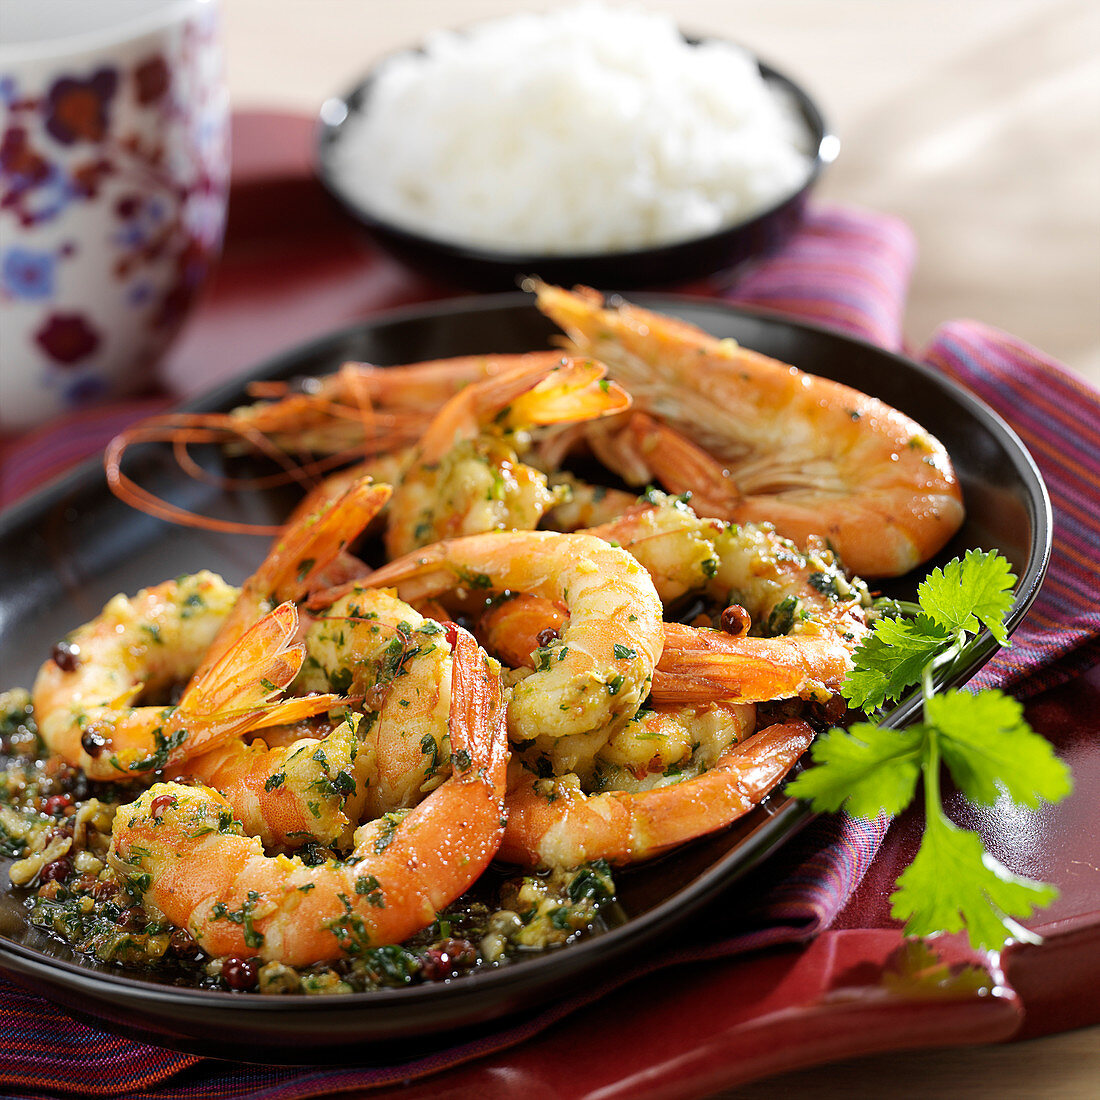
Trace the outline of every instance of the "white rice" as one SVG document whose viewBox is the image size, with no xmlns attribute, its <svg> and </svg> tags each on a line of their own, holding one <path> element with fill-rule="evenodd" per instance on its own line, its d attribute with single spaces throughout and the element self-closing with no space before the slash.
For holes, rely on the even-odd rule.
<svg viewBox="0 0 1100 1100">
<path fill-rule="evenodd" d="M 338 179 L 348 195 L 375 215 L 432 238 L 507 252 L 583 253 L 638 248 L 693 238 L 741 221 L 797 190 L 808 176 L 810 135 L 796 107 L 764 82 L 752 57 L 733 45 L 715 42 L 688 46 L 670 17 L 585 3 L 546 14 L 522 14 L 480 24 L 466 31 L 433 33 L 422 52 L 398 55 L 380 67 L 363 113 L 349 118 L 334 154 Z"/>
</svg>

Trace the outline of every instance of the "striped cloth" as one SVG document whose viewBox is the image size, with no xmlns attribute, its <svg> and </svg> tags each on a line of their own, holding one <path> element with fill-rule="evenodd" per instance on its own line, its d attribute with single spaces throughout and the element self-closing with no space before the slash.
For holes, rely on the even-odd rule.
<svg viewBox="0 0 1100 1100">
<path fill-rule="evenodd" d="M 1062 682 L 1100 658 L 1100 476 L 1100 393 L 1035 349 L 1012 336 L 973 321 L 947 323 L 938 329 L 922 358 L 968 388 L 994 408 L 1014 427 L 1042 471 L 1051 499 L 1054 522 L 1054 551 L 1041 592 L 1013 637 L 1013 647 L 1001 650 L 973 680 L 975 687 L 1012 686 L 1015 695 L 1026 697 Z"/>
<path fill-rule="evenodd" d="M 737 905 L 717 903 L 702 913 L 692 926 L 691 945 L 662 953 L 515 1026 L 505 1026 L 474 1043 L 439 1048 L 420 1061 L 388 1067 L 270 1069 L 203 1060 L 122 1039 L 79 1022 L 35 996 L 0 980 L 0 1082 L 12 1097 L 144 1096 L 167 1100 L 232 1097 L 277 1100 L 330 1094 L 352 1088 L 383 1087 L 437 1072 L 534 1038 L 545 1028 L 621 984 L 660 967 L 697 960 L 724 958 L 764 946 L 805 941 L 829 926 L 853 893 L 883 840 L 888 821 L 861 822 L 839 815 L 818 819 L 739 887 Z M 979 676 L 981 686 L 1008 685 L 1024 696 L 1066 679 L 1097 658 L 1100 633 L 1100 583 L 1094 563 L 1100 525 L 1087 500 L 1100 478 L 1100 396 L 1040 353 L 1009 336 L 973 322 L 953 322 L 940 329 L 922 358 L 974 390 L 1014 425 L 1032 451 L 1047 481 L 1055 511 L 1055 548 L 1046 585 L 1014 637 L 1014 647 L 997 657 Z M 892 348 L 900 347 L 902 310 L 914 253 L 912 236 L 897 220 L 832 205 L 813 208 L 803 229 L 780 254 L 759 263 L 730 288 L 715 281 L 686 289 L 813 319 Z M 98 449 L 124 423 L 152 407 L 143 402 L 78 417 L 79 429 L 53 426 L 5 447 L 5 490 L 9 501 L 39 480 L 43 461 L 52 471 Z M 758 898 L 748 909 L 744 897 Z"/>
</svg>

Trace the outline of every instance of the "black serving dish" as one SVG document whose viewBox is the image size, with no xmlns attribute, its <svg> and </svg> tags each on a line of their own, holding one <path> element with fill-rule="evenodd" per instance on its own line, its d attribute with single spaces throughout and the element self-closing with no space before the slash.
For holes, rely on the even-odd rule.
<svg viewBox="0 0 1100 1100">
<path fill-rule="evenodd" d="M 779 248 L 789 237 L 801 219 L 806 200 L 824 168 L 836 158 L 840 142 L 829 129 L 816 103 L 798 84 L 766 63 L 758 61 L 762 77 L 771 85 L 787 94 L 795 102 L 809 133 L 808 175 L 798 190 L 755 215 L 710 234 L 670 244 L 627 251 L 545 255 L 526 251 L 506 252 L 440 240 L 401 227 L 373 213 L 344 188 L 334 167 L 333 151 L 344 136 L 348 119 L 365 110 L 374 78 L 370 74 L 345 95 L 329 99 L 322 108 L 317 136 L 316 163 L 319 179 L 343 208 L 366 228 L 376 242 L 405 264 L 441 283 L 478 290 L 512 289 L 521 277 L 535 273 L 548 282 L 566 285 L 581 283 L 595 287 L 627 289 L 644 286 L 667 286 L 712 275 Z"/>
<path fill-rule="evenodd" d="M 154 1043 L 211 1055 L 278 1064 L 393 1061 L 423 1053 L 426 1037 L 448 1032 L 448 1041 L 521 1021 L 555 997 L 633 968 L 656 953 L 674 932 L 690 939 L 684 920 L 717 898 L 727 920 L 745 909 L 744 897 L 727 889 L 793 835 L 809 818 L 808 810 L 779 791 L 729 829 L 618 877 L 625 924 L 554 952 L 445 983 L 329 998 L 269 997 L 184 989 L 77 960 L 67 948 L 27 925 L 19 893 L 0 885 L 0 971 L 97 1023 Z M 262 558 L 268 540 L 170 526 L 121 504 L 107 489 L 99 461 L 92 461 L 0 516 L 0 686 L 28 685 L 58 637 L 95 615 L 110 596 L 201 568 L 212 568 L 239 583 Z M 966 523 L 932 565 L 974 548 L 999 549 L 1020 577 L 1007 625 L 1014 630 L 1039 588 L 1050 551 L 1051 515 L 1041 476 L 1016 435 L 979 400 L 927 367 L 834 332 L 713 303 L 641 294 L 638 303 L 683 317 L 713 333 L 874 394 L 914 417 L 945 443 L 959 473 L 967 507 Z M 245 401 L 248 381 L 328 373 L 350 358 L 390 364 L 476 352 L 512 352 L 543 348 L 555 330 L 525 295 L 511 294 L 404 309 L 348 327 L 279 357 L 188 406 L 191 411 L 225 410 Z M 166 447 L 145 445 L 131 452 L 126 471 L 151 490 L 185 508 L 254 522 L 281 523 L 298 494 L 284 487 L 233 497 L 213 485 L 185 478 Z M 944 678 L 955 685 L 967 680 L 997 648 L 984 632 Z M 914 597 L 918 574 L 888 584 L 892 595 Z M 891 713 L 889 724 L 904 725 L 916 709 L 912 698 Z M 213 469 L 234 461 L 212 454 Z"/>
</svg>

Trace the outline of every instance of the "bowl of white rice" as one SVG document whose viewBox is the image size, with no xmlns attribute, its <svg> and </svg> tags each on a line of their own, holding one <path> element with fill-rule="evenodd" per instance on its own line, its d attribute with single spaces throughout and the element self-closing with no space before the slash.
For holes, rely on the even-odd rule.
<svg viewBox="0 0 1100 1100">
<path fill-rule="evenodd" d="M 388 57 L 346 95 L 328 100 L 322 108 L 317 151 L 319 177 L 331 193 L 388 252 L 441 282 L 481 289 L 511 286 L 523 275 L 536 274 L 550 281 L 620 288 L 681 283 L 731 268 L 780 245 L 797 225 L 808 193 L 839 147 L 812 99 L 791 80 L 732 42 L 686 37 L 668 17 L 650 12 L 587 4 L 540 14 L 523 13 L 429 36 L 422 46 Z"/>
</svg>

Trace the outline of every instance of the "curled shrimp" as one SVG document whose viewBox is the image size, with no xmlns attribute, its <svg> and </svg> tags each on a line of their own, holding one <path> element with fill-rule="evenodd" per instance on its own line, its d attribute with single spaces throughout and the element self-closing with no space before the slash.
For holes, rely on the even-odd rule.
<svg viewBox="0 0 1100 1100">
<path fill-rule="evenodd" d="M 653 670 L 662 652 L 662 606 L 648 574 L 628 552 L 590 535 L 524 531 L 469 536 L 428 546 L 382 567 L 365 581 L 372 586 L 395 586 L 403 599 L 433 598 L 455 590 L 481 597 L 506 591 L 527 593 L 561 603 L 571 614 L 560 636 L 540 651 L 533 672 L 515 685 L 508 711 L 509 734 L 515 742 L 533 741 L 554 760 L 557 771 L 573 770 L 581 760 L 590 760 L 602 744 L 632 717 L 648 693 Z"/>
<path fill-rule="evenodd" d="M 535 284 L 538 307 L 565 331 L 579 353 L 598 357 L 633 396 L 638 410 L 653 414 L 638 427 L 630 454 L 644 456 L 651 472 L 674 490 L 699 453 L 711 457 L 708 498 L 725 496 L 729 503 L 720 518 L 742 522 L 772 522 L 780 533 L 801 543 L 812 534 L 827 538 L 851 569 L 866 576 L 902 575 L 940 549 L 961 525 L 964 514 L 960 487 L 944 447 L 917 423 L 880 401 L 844 385 L 809 374 L 707 334 L 694 326 L 626 304 L 608 309 L 595 291 L 573 292 L 539 283 Z"/>
<path fill-rule="evenodd" d="M 156 785 L 116 814 L 108 860 L 118 874 L 177 926 L 186 928 L 210 956 L 249 955 L 297 966 L 362 953 L 366 948 L 400 942 L 433 920 L 437 911 L 453 901 L 484 871 L 498 849 L 503 831 L 503 804 L 508 754 L 498 673 L 467 632 L 452 627 L 454 658 L 449 723 L 455 766 L 451 778 L 405 815 L 389 815 L 361 826 L 355 833 L 355 847 L 348 859 L 310 867 L 297 857 L 267 856 L 258 838 L 242 835 L 228 803 L 214 790 L 168 783 Z"/>
<path fill-rule="evenodd" d="M 362 701 L 363 716 L 359 721 L 360 754 L 357 768 L 366 781 L 363 807 L 372 816 L 413 806 L 444 781 L 451 766 L 452 751 L 447 720 L 451 690 L 452 656 L 445 629 L 439 622 L 426 618 L 388 591 L 357 584 L 318 615 L 304 637 L 308 657 L 293 690 L 349 693 Z"/>
<path fill-rule="evenodd" d="M 344 844 L 350 824 L 365 814 L 372 816 L 411 807 L 445 781 L 452 765 L 448 725 L 452 659 L 444 629 L 386 591 L 356 586 L 313 618 L 301 639 L 307 655 L 291 692 L 329 692 L 328 698 L 354 697 L 356 704 L 344 723 L 321 738 L 308 729 L 302 737 L 269 746 L 265 740 L 227 742 L 182 767 L 177 773 L 218 789 L 233 808 L 246 833 L 259 837 L 264 843 L 296 848 L 307 842 Z"/>
<path fill-rule="evenodd" d="M 500 854 L 501 859 L 530 866 L 574 866 L 600 857 L 617 866 L 655 857 L 685 842 L 726 826 L 758 804 L 784 777 L 813 740 L 813 730 L 803 721 L 774 725 L 724 750 L 710 769 L 676 784 L 638 791 L 607 791 L 586 795 L 576 774 L 542 780 L 515 768 L 507 797 L 508 823 Z"/>
<path fill-rule="evenodd" d="M 393 495 L 385 537 L 386 550 L 391 557 L 446 538 L 495 530 L 534 529 L 545 512 L 562 497 L 548 488 L 546 474 L 519 461 L 513 445 L 516 435 L 539 425 L 596 418 L 622 412 L 631 402 L 621 388 L 604 380 L 605 367 L 590 360 L 563 359 L 549 364 L 540 359 L 531 359 L 484 381 L 468 386 L 445 403 L 423 436 Z"/>
<path fill-rule="evenodd" d="M 96 780 L 133 779 L 195 753 L 215 741 L 238 736 L 264 725 L 291 722 L 316 712 L 333 700 L 317 698 L 274 703 L 301 668 L 303 650 L 291 642 L 299 622 L 293 605 L 283 605 L 259 620 L 202 672 L 196 671 L 238 594 L 218 576 L 206 571 L 142 590 L 133 598 L 117 594 L 96 618 L 70 634 L 38 672 L 32 694 L 39 730 L 49 749 Z M 170 705 L 171 688 L 187 683 L 176 705 Z M 136 705 L 149 698 L 162 700 L 156 704 Z"/>
<path fill-rule="evenodd" d="M 515 358 L 512 366 L 473 384 L 451 397 L 438 411 L 416 446 L 378 455 L 324 478 L 305 498 L 289 519 L 291 524 L 334 500 L 359 478 L 366 476 L 397 486 L 393 498 L 385 510 L 387 552 L 394 556 L 445 537 L 508 529 L 533 529 L 550 507 L 584 493 L 567 485 L 549 486 L 546 474 L 520 461 L 513 446 L 526 440 L 527 430 L 543 424 L 616 414 L 629 405 L 629 398 L 617 387 L 603 381 L 604 367 L 594 363 L 531 355 Z"/>
<path fill-rule="evenodd" d="M 851 666 L 851 654 L 867 632 L 864 586 L 847 578 L 829 551 L 816 545 L 803 552 L 766 526 L 744 525 L 736 527 L 697 517 L 683 501 L 653 492 L 616 521 L 591 530 L 629 550 L 649 572 L 660 595 L 668 602 L 693 593 L 707 594 L 720 609 L 737 608 L 737 614 L 725 616 L 722 630 L 664 622 L 662 629 L 664 643 L 651 685 L 654 703 L 672 705 L 726 701 L 758 702 L 795 696 L 823 701 L 836 692 Z M 563 606 L 524 596 L 487 608 L 477 626 L 481 642 L 510 667 L 533 667 L 540 644 L 563 629 L 569 614 Z M 746 636 L 753 622 L 769 637 Z"/>
</svg>

